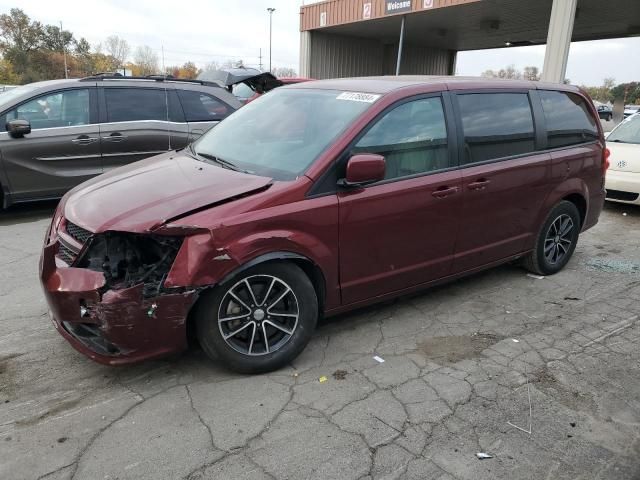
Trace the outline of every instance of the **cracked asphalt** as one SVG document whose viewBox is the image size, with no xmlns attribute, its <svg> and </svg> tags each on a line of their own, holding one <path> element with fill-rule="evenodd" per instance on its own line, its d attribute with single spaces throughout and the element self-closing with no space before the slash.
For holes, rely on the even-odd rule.
<svg viewBox="0 0 640 480">
<path fill-rule="evenodd" d="M 118 368 L 100 366 L 77 353 L 53 330 L 37 279 L 38 255 L 53 204 L 15 208 L 0 216 L 0 479 L 394 479 L 640 479 L 640 208 L 607 204 L 599 225 L 582 236 L 574 257 L 563 273 L 542 279 L 532 278 L 516 266 L 507 265 L 426 292 L 324 321 L 304 353 L 289 367 L 268 375 L 244 376 L 225 371 L 195 349 L 177 358 Z M 487 452 L 492 458 L 479 461 L 477 452 Z"/>
</svg>

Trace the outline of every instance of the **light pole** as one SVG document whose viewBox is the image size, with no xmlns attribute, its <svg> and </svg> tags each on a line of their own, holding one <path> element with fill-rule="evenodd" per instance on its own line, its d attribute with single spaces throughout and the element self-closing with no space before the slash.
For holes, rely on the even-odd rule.
<svg viewBox="0 0 640 480">
<path fill-rule="evenodd" d="M 276 9 L 272 7 L 267 8 L 267 12 L 268 11 L 270 16 L 269 27 L 269 72 L 272 72 L 272 17 L 273 13 Z"/>
<path fill-rule="evenodd" d="M 68 77 L 68 71 L 67 66 L 66 51 L 63 34 L 63 30 L 62 23 L 60 20 L 60 40 L 62 45 L 64 62 L 65 78 L 66 80 Z"/>
</svg>

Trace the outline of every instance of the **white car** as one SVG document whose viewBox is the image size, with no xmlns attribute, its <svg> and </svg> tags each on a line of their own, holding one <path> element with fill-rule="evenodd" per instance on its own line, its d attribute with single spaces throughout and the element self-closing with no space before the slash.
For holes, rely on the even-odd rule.
<svg viewBox="0 0 640 480">
<path fill-rule="evenodd" d="M 640 106 L 636 105 L 626 105 L 623 114 L 625 119 L 626 118 L 627 118 L 639 112 L 640 112 Z"/>
<path fill-rule="evenodd" d="M 613 201 L 640 205 L 640 113 L 636 113 L 623 121 L 607 136 L 607 146 L 610 151 L 610 166 L 607 172 L 605 186 L 607 192 L 606 199 Z"/>
</svg>

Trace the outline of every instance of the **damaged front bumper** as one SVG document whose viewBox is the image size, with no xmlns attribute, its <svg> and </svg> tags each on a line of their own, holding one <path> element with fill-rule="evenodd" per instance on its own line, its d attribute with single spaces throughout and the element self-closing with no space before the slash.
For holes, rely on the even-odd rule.
<svg viewBox="0 0 640 480">
<path fill-rule="evenodd" d="M 144 282 L 134 285 L 112 286 L 103 272 L 69 266 L 78 263 L 69 258 L 69 251 L 75 251 L 79 259 L 83 248 L 78 241 L 73 246 L 74 238 L 62 232 L 58 236 L 57 227 L 61 222 L 54 220 L 51 231 L 47 236 L 40 263 L 40 278 L 50 311 L 51 320 L 58 331 L 79 352 L 102 364 L 113 365 L 132 363 L 163 356 L 181 351 L 187 348 L 186 322 L 189 311 L 197 297 L 198 291 L 186 289 L 168 291 L 153 287 L 151 295 Z"/>
</svg>

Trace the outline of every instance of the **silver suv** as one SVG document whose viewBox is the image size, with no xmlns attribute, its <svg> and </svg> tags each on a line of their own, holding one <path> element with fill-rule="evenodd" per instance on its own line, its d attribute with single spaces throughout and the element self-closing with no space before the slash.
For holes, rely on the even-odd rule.
<svg viewBox="0 0 640 480">
<path fill-rule="evenodd" d="M 7 207 L 15 203 L 61 197 L 65 192 L 88 179 L 114 168 L 163 152 L 183 148 L 242 105 L 233 95 L 216 83 L 197 80 L 181 80 L 159 76 L 147 77 L 127 77 L 108 75 L 97 75 L 81 79 L 57 80 L 33 83 L 0 93 L 0 207 Z"/>
</svg>

